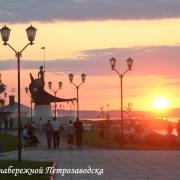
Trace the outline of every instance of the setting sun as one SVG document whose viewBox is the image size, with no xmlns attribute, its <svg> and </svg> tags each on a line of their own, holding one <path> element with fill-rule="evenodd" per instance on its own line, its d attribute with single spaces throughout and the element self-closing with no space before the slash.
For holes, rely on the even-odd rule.
<svg viewBox="0 0 180 180">
<path fill-rule="evenodd" d="M 167 99 L 163 97 L 160 97 L 156 99 L 153 104 L 153 107 L 157 109 L 166 109 L 169 105 L 169 103 Z"/>
</svg>

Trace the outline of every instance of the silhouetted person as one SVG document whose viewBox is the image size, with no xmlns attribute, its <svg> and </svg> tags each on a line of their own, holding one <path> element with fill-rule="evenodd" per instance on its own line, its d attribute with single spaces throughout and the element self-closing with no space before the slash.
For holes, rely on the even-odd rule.
<svg viewBox="0 0 180 180">
<path fill-rule="evenodd" d="M 0 133 L 2 131 L 3 119 L 4 118 L 0 117 Z"/>
<path fill-rule="evenodd" d="M 30 125 L 28 129 L 28 134 L 31 140 L 31 146 L 37 146 L 37 143 L 40 143 L 34 133 L 35 129 L 34 127 Z"/>
<path fill-rule="evenodd" d="M 44 66 L 40 66 L 40 71 L 38 73 L 38 79 L 41 79 L 43 83 L 43 86 L 45 84 L 44 77 L 45 70 L 44 72 L 43 67 Z"/>
<path fill-rule="evenodd" d="M 53 134 L 53 144 L 54 148 L 59 148 L 59 144 L 60 138 L 59 134 L 60 128 L 60 124 L 56 119 L 54 116 L 52 124 Z"/>
<path fill-rule="evenodd" d="M 14 122 L 13 118 L 11 117 L 10 116 L 9 123 L 9 129 L 12 131 L 13 130 Z"/>
<path fill-rule="evenodd" d="M 30 138 L 30 136 L 28 134 L 28 130 L 26 125 L 25 125 L 22 131 L 22 135 L 23 145 L 26 146 L 28 145 L 28 138 Z"/>
<path fill-rule="evenodd" d="M 168 136 L 171 136 L 173 131 L 173 127 L 171 122 L 168 122 L 167 129 Z"/>
<path fill-rule="evenodd" d="M 46 125 L 46 130 L 47 144 L 49 150 L 51 147 L 52 138 L 53 132 L 53 128 L 51 123 L 49 119 Z"/>
<path fill-rule="evenodd" d="M 67 138 L 68 143 L 68 147 L 72 149 L 72 145 L 74 144 L 74 130 L 75 132 L 74 126 L 72 120 L 69 120 L 68 127 L 67 125 L 67 130 L 68 140 Z"/>
<path fill-rule="evenodd" d="M 179 138 L 180 136 L 180 120 L 179 118 L 177 125 L 177 134 Z"/>
<path fill-rule="evenodd" d="M 101 139 L 104 139 L 105 135 L 105 127 L 104 123 L 103 123 L 100 128 L 100 130 L 99 135 Z"/>
<path fill-rule="evenodd" d="M 39 130 L 41 136 L 43 134 L 43 130 L 44 124 L 42 118 L 40 118 L 39 121 L 38 126 L 39 124 Z"/>
<path fill-rule="evenodd" d="M 4 118 L 4 122 L 5 132 L 9 131 L 8 130 L 8 121 L 7 117 Z"/>
<path fill-rule="evenodd" d="M 83 125 L 81 121 L 80 121 L 78 117 L 77 117 L 75 122 L 74 123 L 75 132 L 76 138 L 76 143 L 78 148 L 81 148 L 82 146 L 83 131 Z"/>
</svg>

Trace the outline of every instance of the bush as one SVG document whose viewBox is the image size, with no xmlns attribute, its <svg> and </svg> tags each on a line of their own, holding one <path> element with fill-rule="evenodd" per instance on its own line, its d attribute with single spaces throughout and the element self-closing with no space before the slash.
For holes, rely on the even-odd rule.
<svg viewBox="0 0 180 180">
<path fill-rule="evenodd" d="M 161 147 L 167 147 L 172 146 L 176 144 L 174 136 L 167 136 L 161 135 L 157 133 L 153 133 L 151 134 L 150 134 L 145 137 L 145 141 L 150 145 Z"/>
</svg>

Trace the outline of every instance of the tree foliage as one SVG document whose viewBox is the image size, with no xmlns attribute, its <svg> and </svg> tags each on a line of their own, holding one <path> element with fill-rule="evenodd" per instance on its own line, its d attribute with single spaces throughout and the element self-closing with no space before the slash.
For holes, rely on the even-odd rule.
<svg viewBox="0 0 180 180">
<path fill-rule="evenodd" d="M 4 92 L 6 89 L 6 85 L 2 83 L 0 83 L 0 94 Z"/>
</svg>

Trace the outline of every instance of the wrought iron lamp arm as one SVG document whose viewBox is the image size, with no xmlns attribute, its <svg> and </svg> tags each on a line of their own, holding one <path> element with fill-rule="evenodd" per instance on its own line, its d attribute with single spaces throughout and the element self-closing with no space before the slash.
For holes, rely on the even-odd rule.
<svg viewBox="0 0 180 180">
<path fill-rule="evenodd" d="M 128 69 L 127 69 L 122 73 L 122 77 L 130 70 Z"/>
<path fill-rule="evenodd" d="M 51 88 L 50 90 L 56 95 L 57 93 L 61 88 L 59 88 L 56 90 L 55 90 Z"/>
<path fill-rule="evenodd" d="M 18 52 L 19 51 L 16 51 L 9 43 L 5 43 L 7 44 L 3 44 L 9 46 L 11 50 L 12 49 L 15 53 L 17 57 L 17 54 L 21 55 L 22 52 L 30 45 L 32 45 L 32 43 L 27 43 L 22 50 Z"/>
<path fill-rule="evenodd" d="M 29 44 L 28 42 L 20 52 L 21 54 L 29 45 L 33 45 L 33 43 L 29 42 Z"/>
<path fill-rule="evenodd" d="M 77 86 L 79 87 L 84 83 L 82 82 Z"/>
<path fill-rule="evenodd" d="M 4 46 L 8 45 L 12 51 L 13 50 L 15 53 L 16 55 L 17 53 L 17 51 L 8 43 L 7 43 L 3 45 L 6 45 Z"/>
<path fill-rule="evenodd" d="M 124 77 L 124 76 L 129 70 L 130 69 L 126 69 L 123 73 L 121 73 L 116 69 L 115 68 L 113 69 L 119 76 L 120 77 Z"/>
</svg>

